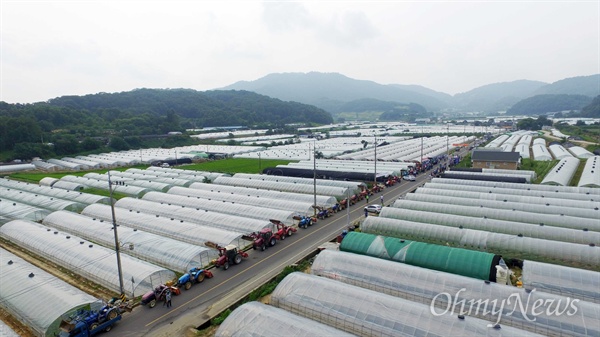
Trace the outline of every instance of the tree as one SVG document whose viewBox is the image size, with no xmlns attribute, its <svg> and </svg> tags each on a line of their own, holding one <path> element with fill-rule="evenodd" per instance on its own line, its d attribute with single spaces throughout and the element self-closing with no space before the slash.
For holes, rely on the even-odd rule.
<svg viewBox="0 0 600 337">
<path fill-rule="evenodd" d="M 587 124 L 582 120 L 577 120 L 576 124 L 574 125 L 579 126 L 584 126 Z"/>
<path fill-rule="evenodd" d="M 108 146 L 114 150 L 116 151 L 120 151 L 129 150 L 130 148 L 129 144 L 122 138 L 120 137 L 111 137 L 110 141 Z"/>
<path fill-rule="evenodd" d="M 100 142 L 92 138 L 86 137 L 81 143 L 81 148 L 86 151 L 89 151 L 98 149 L 102 146 Z"/>
</svg>

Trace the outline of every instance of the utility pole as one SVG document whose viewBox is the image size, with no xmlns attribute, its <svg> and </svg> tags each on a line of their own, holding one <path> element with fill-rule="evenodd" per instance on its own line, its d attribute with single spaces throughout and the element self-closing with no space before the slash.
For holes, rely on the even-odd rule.
<svg viewBox="0 0 600 337">
<path fill-rule="evenodd" d="M 377 185 L 377 139 L 375 135 L 374 137 L 374 147 L 375 145 L 374 152 L 374 183 L 373 187 L 376 187 Z"/>
<path fill-rule="evenodd" d="M 314 212 L 315 217 L 317 213 L 316 205 L 317 207 L 316 194 L 316 139 L 313 148 L 313 182 L 314 202 L 314 207 L 313 206 Z"/>
<path fill-rule="evenodd" d="M 124 295 L 124 290 L 122 269 L 120 255 L 120 247 L 118 238 L 117 227 L 114 205 L 113 196 L 113 189 L 112 187 L 113 183 L 111 180 L 110 171 L 107 171 L 108 179 L 111 208 L 112 220 L 114 233 L 115 245 L 115 250 L 117 259 L 118 275 L 119 276 L 120 292 L 121 297 L 125 296 Z M 122 183 L 121 181 L 116 183 Z"/>
</svg>

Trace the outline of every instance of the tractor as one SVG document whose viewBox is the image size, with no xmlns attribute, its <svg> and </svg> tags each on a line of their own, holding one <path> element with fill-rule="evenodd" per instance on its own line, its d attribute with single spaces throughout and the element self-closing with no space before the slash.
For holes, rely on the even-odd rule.
<svg viewBox="0 0 600 337">
<path fill-rule="evenodd" d="M 291 226 L 287 226 L 280 221 L 271 219 L 270 221 L 274 224 L 275 224 L 277 228 L 277 232 L 273 235 L 280 240 L 285 240 L 286 236 L 290 236 L 297 231 L 297 229 Z"/>
<path fill-rule="evenodd" d="M 325 218 L 330 216 L 329 210 L 324 208 L 320 206 L 312 206 L 313 208 L 317 210 L 317 212 L 316 217 L 319 219 L 325 219 Z"/>
<path fill-rule="evenodd" d="M 154 290 L 149 291 L 142 296 L 141 303 L 142 305 L 146 305 L 150 308 L 154 308 L 158 301 L 164 301 L 166 297 L 167 292 L 172 292 L 170 293 L 174 295 L 178 295 L 182 292 L 179 288 L 169 285 L 162 284 L 157 286 Z"/>
<path fill-rule="evenodd" d="M 313 220 L 311 217 L 305 216 L 297 216 L 299 215 L 295 216 L 294 215 L 293 219 L 298 220 L 298 227 L 306 229 L 308 226 L 312 226 L 313 222 Z"/>
<path fill-rule="evenodd" d="M 242 262 L 242 258 L 247 258 L 248 254 L 246 252 L 239 250 L 237 246 L 231 244 L 224 247 L 214 243 L 210 242 L 206 242 L 205 245 L 216 249 L 219 251 L 219 257 L 212 261 L 216 268 L 223 267 L 224 270 L 227 270 L 231 264 L 239 264 Z"/>
<path fill-rule="evenodd" d="M 260 248 L 263 252 L 267 248 L 276 245 L 277 239 L 273 232 L 270 228 L 264 228 L 259 232 L 254 232 L 248 235 L 242 236 L 242 239 L 254 242 L 253 243 L 253 249 L 258 249 Z"/>
<path fill-rule="evenodd" d="M 186 290 L 189 290 L 193 284 L 203 282 L 205 278 L 212 278 L 213 276 L 212 272 L 208 270 L 194 267 L 178 279 L 178 287 L 182 287 Z"/>
</svg>

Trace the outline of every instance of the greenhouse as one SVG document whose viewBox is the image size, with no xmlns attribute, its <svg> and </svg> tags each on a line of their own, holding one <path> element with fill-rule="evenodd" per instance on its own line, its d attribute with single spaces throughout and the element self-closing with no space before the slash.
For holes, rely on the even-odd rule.
<svg viewBox="0 0 600 337">
<path fill-rule="evenodd" d="M 0 336 L 5 337 L 19 337 L 20 335 L 18 334 L 12 329 L 4 322 L 0 320 Z"/>
<path fill-rule="evenodd" d="M 574 194 L 600 195 L 600 190 L 592 188 L 567 186 L 555 186 L 549 185 L 529 184 L 525 185 L 521 184 L 506 183 L 479 181 L 468 181 L 452 179 L 433 178 L 431 183 L 437 183 L 453 185 L 466 185 L 473 186 L 490 187 L 510 190 L 515 189 L 531 191 L 537 191 L 559 193 L 565 193 L 566 195 L 560 198 Z"/>
<path fill-rule="evenodd" d="M 459 316 L 450 312 L 441 312 L 435 315 L 431 313 L 429 305 L 418 303 L 317 276 L 297 272 L 287 275 L 271 295 L 271 302 L 274 306 L 305 317 L 360 336 L 429 336 L 527 336 L 533 334 L 504 325 L 499 329 L 487 321 L 472 317 Z"/>
<path fill-rule="evenodd" d="M 99 300 L 87 294 L 4 249 L 0 247 L 0 285 L 0 308 L 4 309 L 20 322 L 29 327 L 36 336 L 54 336 L 59 330 L 59 325 L 63 315 L 69 315 L 81 308 L 89 308 L 96 305 Z M 4 332 L 0 324 L 0 336 L 13 336 Z"/>
<path fill-rule="evenodd" d="M 380 218 L 385 218 L 438 225 L 451 227 L 477 230 L 512 235 L 522 235 L 528 237 L 548 240 L 584 244 L 593 243 L 600 246 L 600 232 L 585 231 L 559 227 L 545 226 L 527 223 L 493 219 L 484 219 L 472 217 L 440 213 L 426 212 L 390 207 L 384 207 L 380 214 Z"/>
<path fill-rule="evenodd" d="M 246 303 L 235 309 L 219 327 L 215 334 L 215 337 L 249 337 L 272 336 L 309 336 L 350 337 L 355 335 L 353 335 L 329 326 L 269 305 L 255 301 Z"/>
<path fill-rule="evenodd" d="M 508 202 L 528 204 L 533 204 L 551 206 L 555 206 L 596 210 L 596 208 L 600 208 L 600 201 L 563 199 L 561 198 L 550 198 L 527 196 L 504 194 L 473 192 L 466 190 L 450 190 L 429 188 L 429 183 L 424 186 L 416 190 L 414 194 L 419 195 L 423 194 L 428 195 L 435 195 L 459 198 L 473 199 L 492 200 L 500 202 Z M 472 200 L 473 204 L 478 201 Z"/>
<path fill-rule="evenodd" d="M 311 215 L 315 212 L 311 204 L 313 203 L 289 201 L 281 199 L 268 198 L 259 196 L 251 196 L 239 194 L 235 194 L 231 192 L 224 192 L 204 190 L 199 190 L 190 188 L 174 187 L 167 192 L 170 194 L 203 198 L 210 200 L 221 200 L 241 204 L 264 207 L 264 205 L 269 205 L 270 208 L 293 211 L 301 215 Z"/>
<path fill-rule="evenodd" d="M 126 177 L 120 174 L 122 172 L 116 171 L 110 171 L 111 177 L 112 182 L 120 181 L 124 182 L 127 186 L 135 186 L 147 189 L 161 192 L 165 192 L 169 190 L 173 185 L 163 183 L 152 180 L 147 177 L 143 177 L 143 179 L 138 179 Z M 100 174 L 91 172 L 84 175 L 84 177 L 100 181 L 105 181 L 107 186 L 109 178 L 107 174 Z M 113 187 L 119 186 L 118 184 Z"/>
<path fill-rule="evenodd" d="M 447 245 L 461 248 L 493 253 L 506 257 L 539 261 L 596 270 L 600 270 L 600 248 L 591 243 L 588 245 L 532 238 L 522 235 L 512 235 L 438 225 L 377 217 L 367 217 L 361 225 L 361 231 L 368 234 L 381 235 L 409 240 L 416 240 L 439 245 Z M 342 249 L 344 246 L 345 238 L 342 242 Z"/>
<path fill-rule="evenodd" d="M 0 179 L 0 186 L 10 188 L 21 190 L 43 195 L 51 196 L 62 199 L 74 201 L 85 204 L 100 203 L 109 204 L 110 198 L 102 196 L 86 193 L 77 192 L 51 188 L 46 186 L 39 186 L 36 184 L 32 184 L 6 179 Z"/>
<path fill-rule="evenodd" d="M 88 166 L 70 162 L 62 160 L 56 159 L 48 159 L 47 162 L 61 167 L 61 168 L 65 169 L 74 170 L 72 171 L 86 170 L 90 168 Z"/>
<path fill-rule="evenodd" d="M 120 166 L 127 166 L 127 163 L 123 162 L 120 162 L 116 160 L 96 155 L 91 155 L 87 156 L 77 156 L 74 158 L 93 162 L 100 164 L 102 167 L 107 168 L 112 168 Z"/>
<path fill-rule="evenodd" d="M 136 169 L 130 169 L 122 173 L 118 171 L 111 172 L 111 176 L 118 177 L 115 179 L 123 179 L 130 178 L 128 179 L 146 180 L 158 182 L 168 184 L 174 186 L 189 187 L 194 181 L 172 177 L 168 177 L 160 176 L 160 173 Z"/>
<path fill-rule="evenodd" d="M 498 136 L 485 146 L 486 148 L 499 147 L 507 140 L 509 139 L 509 136 L 505 134 Z"/>
<path fill-rule="evenodd" d="M 273 224 L 268 220 L 262 220 L 240 216 L 202 210 L 198 208 L 189 207 L 174 205 L 167 205 L 145 200 L 130 198 L 122 198 L 115 203 L 115 206 L 130 210 L 143 212 L 147 213 L 191 222 L 247 234 L 253 232 L 258 232 L 264 228 L 273 228 Z"/>
<path fill-rule="evenodd" d="M 534 213 L 541 213 L 563 215 L 586 218 L 596 219 L 600 219 L 600 210 L 591 208 L 589 209 L 565 207 L 554 205 L 550 205 L 550 203 L 543 204 L 539 204 L 512 202 L 501 200 L 492 200 L 461 198 L 429 194 L 422 194 L 408 193 L 405 199 L 414 201 L 434 203 L 450 204 L 466 206 L 476 206 L 495 209 L 505 209 L 516 210 Z M 596 208 L 600 207 L 600 202 L 596 202 Z"/>
<path fill-rule="evenodd" d="M 50 177 L 45 177 L 39 180 L 38 184 L 41 186 L 53 187 L 51 186 L 58 181 L 59 181 L 59 179 Z"/>
<path fill-rule="evenodd" d="M 435 312 L 442 312 L 451 307 L 455 315 L 464 314 L 474 307 L 460 306 L 461 301 L 467 304 L 482 301 L 486 303 L 502 303 L 508 299 L 513 300 L 500 308 L 493 313 L 489 310 L 472 310 L 468 315 L 495 323 L 499 320 L 500 324 L 514 327 L 545 335 L 589 336 L 600 333 L 600 312 L 594 308 L 595 304 L 587 302 L 573 302 L 578 311 L 577 315 L 555 315 L 543 312 L 535 316 L 532 307 L 518 304 L 539 301 L 547 303 L 561 303 L 562 307 L 571 305 L 573 299 L 545 292 L 541 289 L 530 293 L 526 289 L 494 283 L 488 283 L 472 278 L 426 269 L 376 258 L 331 250 L 325 250 L 318 254 L 310 269 L 312 274 L 389 295 L 428 305 L 435 304 Z M 439 294 L 453 294 L 450 298 Z M 530 317 L 537 317 L 533 321 Z"/>
<path fill-rule="evenodd" d="M 540 184 L 551 185 L 555 185 L 568 186 L 570 182 L 578 168 L 580 161 L 578 158 L 572 157 L 568 157 L 560 160 L 544 178 Z"/>
<path fill-rule="evenodd" d="M 482 168 L 482 172 L 485 173 L 500 173 L 506 175 L 516 175 L 521 176 L 528 175 L 529 177 L 528 182 L 537 178 L 537 175 L 535 171 L 527 170 L 518 170 L 498 169 L 494 169 Z"/>
<path fill-rule="evenodd" d="M 260 220 L 268 220 L 272 219 L 280 221 L 289 226 L 295 223 L 294 217 L 296 212 L 282 210 L 273 208 L 268 205 L 256 206 L 242 204 L 230 202 L 206 199 L 204 198 L 154 192 L 151 192 L 144 195 L 143 200 L 151 201 L 162 204 L 171 204 L 200 209 L 200 210 L 209 211 L 243 217 L 247 217 Z"/>
<path fill-rule="evenodd" d="M 529 145 L 521 144 L 517 144 L 515 147 L 515 152 L 518 152 L 521 158 L 525 159 L 529 159 L 530 157 L 530 150 Z"/>
<path fill-rule="evenodd" d="M 2 198 L 0 201 L 0 216 L 10 219 L 21 219 L 33 221 L 40 221 L 46 216 L 51 213 L 51 211 L 37 207 L 25 204 L 11 200 Z"/>
<path fill-rule="evenodd" d="M 0 194 L 5 198 L 25 204 L 53 211 L 60 210 L 66 210 L 74 212 L 80 212 L 86 205 L 74 201 L 66 200 L 25 191 L 16 190 L 16 189 L 0 187 Z"/>
<path fill-rule="evenodd" d="M 578 146 L 573 146 L 568 149 L 574 156 L 580 159 L 586 159 L 594 156 L 594 153 L 591 152 L 582 147 Z"/>
<path fill-rule="evenodd" d="M 396 237 L 386 237 L 366 233 L 350 232 L 343 239 L 340 246 L 340 250 L 357 254 L 371 256 L 421 267 L 484 280 L 496 282 L 496 271 L 495 267 L 500 261 L 500 256 L 489 253 L 424 243 L 400 239 Z M 369 219 L 374 217 L 369 217 L 365 221 Z"/>
<path fill-rule="evenodd" d="M 36 166 L 32 164 L 13 164 L 9 165 L 0 165 L 0 173 L 5 173 L 23 171 L 35 170 Z"/>
<path fill-rule="evenodd" d="M 558 159 L 556 160 L 561 160 L 565 158 L 570 158 L 574 156 L 561 145 L 559 144 L 553 144 L 548 147 L 550 151 L 554 158 Z"/>
<path fill-rule="evenodd" d="M 35 160 L 30 163 L 33 164 L 37 170 L 47 171 L 48 172 L 53 172 L 57 171 L 62 168 L 57 165 L 53 164 L 40 160 Z"/>
<path fill-rule="evenodd" d="M 533 144 L 536 145 L 543 145 L 544 147 L 546 146 L 546 142 L 544 138 L 538 137 L 540 138 L 537 138 L 533 139 Z"/>
<path fill-rule="evenodd" d="M 192 267 L 201 267 L 208 266 L 213 258 L 219 257 L 216 250 L 194 245 L 133 228 L 127 227 L 119 223 L 118 234 L 120 244 L 122 248 L 122 253 L 136 257 L 140 259 L 178 272 L 185 273 Z M 85 239 L 102 245 L 108 248 L 114 248 L 115 242 L 112 221 L 96 220 L 86 216 L 64 211 L 57 211 L 47 216 L 42 222 L 45 226 L 58 229 L 81 237 Z"/>
<path fill-rule="evenodd" d="M 527 173 L 520 174 L 519 171 L 516 171 L 512 174 L 500 173 L 496 173 L 487 171 L 479 172 L 474 172 L 454 170 L 451 167 L 450 170 L 445 172 L 454 174 L 458 174 L 464 176 L 475 176 L 496 177 L 500 177 L 505 178 L 503 177 L 514 178 L 520 178 L 524 179 L 527 183 L 531 183 L 531 174 Z"/>
<path fill-rule="evenodd" d="M 82 177 L 68 175 L 62 177 L 60 182 L 59 180 L 55 185 L 63 181 L 73 182 L 78 184 L 103 190 L 108 191 L 109 189 L 108 181 L 104 181 L 100 180 Z M 124 194 L 133 197 L 139 198 L 146 193 L 151 191 L 150 189 L 136 186 L 126 185 L 113 185 L 112 190 L 117 193 Z"/>
<path fill-rule="evenodd" d="M 116 256 L 114 251 L 91 243 L 72 235 L 67 235 L 30 221 L 15 220 L 0 226 L 0 236 L 34 253 L 66 268 L 113 291 L 120 293 Z M 126 255 L 122 253 L 121 258 L 123 277 L 126 283 L 125 292 L 129 297 L 135 297 L 135 294 L 141 295 L 157 286 L 175 278 L 175 274 L 171 271 Z"/>
<path fill-rule="evenodd" d="M 82 165 L 86 168 L 95 170 L 100 169 L 105 167 L 99 163 L 95 161 L 84 160 L 80 159 L 73 158 L 67 157 L 65 157 L 60 160 Z"/>
<path fill-rule="evenodd" d="M 536 289 L 543 292 L 551 293 L 595 303 L 600 304 L 600 274 L 599 272 L 576 268 L 569 267 L 527 260 L 523 262 L 522 277 L 523 287 L 527 289 Z"/>
<path fill-rule="evenodd" d="M 366 173 L 367 169 L 360 169 L 364 172 L 359 172 L 359 169 L 332 170 L 324 170 L 320 169 L 314 170 L 311 168 L 301 168 L 291 167 L 288 165 L 277 165 L 277 167 L 267 167 L 261 172 L 266 175 L 279 177 L 284 176 L 308 179 L 312 179 L 316 176 L 318 179 L 325 180 L 373 182 L 375 179 L 375 173 Z M 382 172 L 378 169 L 376 176 L 377 181 L 384 182 L 393 172 Z"/>
<path fill-rule="evenodd" d="M 600 156 L 594 156 L 587 159 L 579 181 L 577 186 L 579 187 L 596 188 L 600 188 L 600 175 L 598 172 L 600 161 Z"/>
<path fill-rule="evenodd" d="M 229 177 L 218 177 L 213 182 L 214 184 L 225 185 L 240 187 L 247 187 L 290 192 L 296 193 L 311 194 L 315 193 L 315 188 L 311 185 L 288 183 L 284 183 L 272 181 L 259 181 Z M 352 193 L 351 189 L 347 188 L 328 186 L 320 186 L 316 185 L 316 194 L 321 195 L 332 196 L 341 199 Z"/>
<path fill-rule="evenodd" d="M 238 187 L 223 185 L 199 183 L 195 183 L 189 186 L 190 189 L 203 190 L 225 193 L 231 193 L 244 195 L 261 197 L 293 201 L 307 202 L 313 204 L 314 200 L 314 195 L 301 194 L 288 192 L 276 191 L 244 187 Z M 317 195 L 316 197 L 317 205 L 327 208 L 334 206 L 337 202 L 336 197 L 329 196 Z"/>
<path fill-rule="evenodd" d="M 84 189 L 84 185 L 78 184 L 78 183 L 61 180 L 60 180 L 55 183 L 54 182 L 53 188 L 61 189 L 69 191 L 81 191 Z"/>
<path fill-rule="evenodd" d="M 600 223 L 595 219 L 549 214 L 533 213 L 515 210 L 493 209 L 474 206 L 448 205 L 399 199 L 395 202 L 393 207 L 404 209 L 409 209 L 427 212 L 442 213 L 467 216 L 487 219 L 487 218 L 544 225 L 551 226 L 600 232 Z"/>
<path fill-rule="evenodd" d="M 245 247 L 249 242 L 242 239 L 243 233 L 236 232 L 187 221 L 179 220 L 172 218 L 145 213 L 132 211 L 122 208 L 115 207 L 115 217 L 118 224 L 136 229 L 145 231 L 195 245 L 206 246 L 206 242 L 211 242 L 219 244 L 223 246 L 233 244 L 239 247 Z M 103 220 L 107 222 L 112 222 L 111 207 L 106 205 L 95 204 L 87 207 L 82 213 L 82 215 Z"/>
<path fill-rule="evenodd" d="M 344 181 L 321 179 L 312 179 L 291 177 L 281 176 L 273 176 L 261 174 L 253 174 L 237 173 L 232 177 L 235 178 L 266 181 L 287 182 L 296 184 L 301 184 L 314 185 L 315 181 L 317 186 L 329 186 L 346 188 L 350 188 L 352 193 L 356 193 L 360 192 L 365 185 L 364 183 L 348 182 Z"/>
<path fill-rule="evenodd" d="M 533 156 L 533 160 L 538 161 L 552 161 L 553 157 L 552 156 L 548 150 L 545 145 L 543 145 L 535 144 L 535 140 L 534 139 L 534 144 L 531 148 Z"/>
<path fill-rule="evenodd" d="M 169 174 L 174 174 L 186 176 L 191 176 L 200 178 L 204 179 L 205 177 L 211 180 L 213 180 L 218 177 L 223 176 L 228 176 L 227 174 L 216 172 L 211 172 L 191 170 L 187 170 L 171 168 L 167 168 L 151 166 L 147 168 L 147 171 L 156 171 L 161 172 L 162 175 Z M 190 179 L 185 177 L 184 179 Z"/>
</svg>

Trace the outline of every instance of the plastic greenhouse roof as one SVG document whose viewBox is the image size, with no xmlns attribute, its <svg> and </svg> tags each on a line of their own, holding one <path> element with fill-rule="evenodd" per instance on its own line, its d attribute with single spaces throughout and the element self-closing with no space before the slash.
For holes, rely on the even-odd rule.
<svg viewBox="0 0 600 337">
<path fill-rule="evenodd" d="M 189 175 L 199 177 L 205 177 L 212 180 L 220 176 L 227 176 L 226 174 L 217 172 L 211 172 L 191 170 L 187 170 L 171 168 L 154 167 L 152 166 L 147 168 L 148 171 L 157 171 L 169 173 L 174 173 L 180 175 Z"/>
<path fill-rule="evenodd" d="M 92 187 L 108 191 L 110 187 L 106 181 L 75 176 L 71 176 L 67 175 L 62 177 L 60 181 L 68 181 L 80 184 L 85 186 Z M 137 186 L 124 185 L 114 185 L 112 187 L 113 191 L 119 193 L 134 197 L 140 197 L 152 190 L 150 189 Z M 57 182 L 55 185 L 59 183 Z"/>
<path fill-rule="evenodd" d="M 568 157 L 561 159 L 559 163 L 555 165 L 552 169 L 544 178 L 540 184 L 560 185 L 564 186 L 568 186 L 570 182 L 578 168 L 580 161 L 578 158 L 572 157 Z"/>
<path fill-rule="evenodd" d="M 46 186 L 51 187 L 55 182 L 59 181 L 59 179 L 51 177 L 45 177 L 41 179 L 40 178 L 39 185 L 42 186 Z"/>
<path fill-rule="evenodd" d="M 361 232 L 366 233 L 384 235 L 411 240 L 418 240 L 442 245 L 449 244 L 463 248 L 489 252 L 507 257 L 534 260 L 545 262 L 551 262 L 569 266 L 576 266 L 588 269 L 600 269 L 600 247 L 556 241 L 539 239 L 522 236 L 502 234 L 477 230 L 465 229 L 422 223 L 378 217 L 367 217 L 361 225 Z"/>
<path fill-rule="evenodd" d="M 600 161 L 600 156 L 593 156 L 586 160 L 586 163 L 578 184 L 578 187 L 585 187 L 596 188 L 600 187 L 600 175 L 598 172 Z"/>
<path fill-rule="evenodd" d="M 124 172 L 114 171 L 111 172 L 111 176 L 116 177 L 116 179 L 123 179 L 127 178 L 131 179 L 146 180 L 163 183 L 172 186 L 178 186 L 187 187 L 193 183 L 194 181 L 172 177 L 166 177 L 160 176 L 159 172 L 148 171 L 136 169 L 138 171 L 132 171 L 128 170 Z M 142 173 L 136 173 L 138 172 L 144 172 Z"/>
<path fill-rule="evenodd" d="M 474 181 L 476 180 L 469 181 L 453 179 L 439 178 L 433 178 L 431 182 L 445 184 L 456 185 L 483 186 L 501 189 L 535 191 L 539 191 L 557 193 L 563 193 L 566 195 L 600 195 L 600 189 L 582 187 L 564 186 L 558 186 L 534 184 L 525 184 L 501 182 L 481 181 Z"/>
<path fill-rule="evenodd" d="M 535 143 L 535 139 L 534 141 L 534 145 L 532 145 L 531 149 L 532 151 L 533 159 L 537 161 L 549 161 L 553 160 L 553 158 L 548 150 L 545 145 L 540 145 Z"/>
<path fill-rule="evenodd" d="M 268 220 L 263 220 L 215 212 L 201 210 L 196 208 L 174 205 L 169 205 L 145 200 L 130 198 L 121 198 L 115 205 L 122 208 L 153 214 L 196 223 L 237 232 L 241 232 L 246 234 L 259 231 L 264 228 L 273 228 L 273 224 Z"/>
<path fill-rule="evenodd" d="M 0 226 L 0 236 L 47 259 L 63 266 L 82 276 L 118 293 L 120 292 L 115 252 L 109 249 L 89 243 L 73 235 L 64 234 L 33 222 L 21 220 L 15 220 Z M 123 254 L 121 257 L 123 276 L 125 283 L 125 293 L 134 298 L 134 292 L 139 295 L 154 289 L 155 286 L 174 279 L 175 274 L 171 271 Z M 133 285 L 128 281 L 134 279 Z"/>
<path fill-rule="evenodd" d="M 558 159 L 558 160 L 566 158 L 575 157 L 561 145 L 555 144 L 548 146 L 549 151 L 550 151 L 554 158 Z"/>
<path fill-rule="evenodd" d="M 9 198 L 9 199 L 33 206 L 49 210 L 68 210 L 74 212 L 80 212 L 86 205 L 74 201 L 61 199 L 53 197 L 13 189 L 0 187 L 0 194 L 5 198 Z"/>
<path fill-rule="evenodd" d="M 586 149 L 582 147 L 578 146 L 572 146 L 574 147 L 570 147 L 568 150 L 572 153 L 578 158 L 582 159 L 586 159 L 594 156 L 594 154 Z"/>
<path fill-rule="evenodd" d="M 145 261 L 179 272 L 185 273 L 192 267 L 201 267 L 209 265 L 211 260 L 218 256 L 215 250 L 184 242 L 121 225 L 119 223 L 118 230 L 119 241 L 122 248 L 122 253 L 133 256 Z M 112 221 L 98 220 L 82 215 L 64 211 L 58 211 L 47 216 L 43 222 L 45 226 L 58 229 L 81 237 L 109 248 L 114 248 L 114 237 Z"/>
<path fill-rule="evenodd" d="M 429 306 L 321 277 L 297 272 L 287 275 L 271 295 L 271 303 L 275 306 L 291 312 L 357 335 L 370 336 L 499 336 L 515 335 L 524 336 L 533 334 L 507 326 L 502 326 L 501 330 L 488 326 L 489 322 L 472 317 L 461 319 L 454 314 L 448 313 L 435 316 L 430 312 Z"/>
<path fill-rule="evenodd" d="M 5 337 L 19 337 L 19 334 L 18 334 L 13 330 L 5 323 L 2 321 L 0 321 L 0 336 Z"/>
<path fill-rule="evenodd" d="M 179 187 L 176 186 L 170 189 L 168 193 L 176 195 L 189 196 L 202 198 L 210 200 L 222 200 L 232 202 L 239 204 L 251 205 L 264 207 L 264 205 L 269 205 L 270 208 L 285 210 L 290 210 L 305 215 L 313 214 L 314 210 L 311 203 L 303 202 L 289 201 L 281 199 L 276 199 L 257 196 L 253 196 L 238 194 L 213 191 Z"/>
<path fill-rule="evenodd" d="M 80 191 L 84 189 L 84 185 L 79 184 L 74 182 L 71 182 L 63 180 L 59 180 L 53 184 L 53 188 L 55 188 L 72 191 Z"/>
<path fill-rule="evenodd" d="M 232 193 L 252 196 L 256 196 L 293 201 L 307 202 L 313 204 L 314 202 L 314 195 L 302 194 L 289 192 L 275 191 L 262 189 L 212 184 L 199 183 L 195 183 L 189 186 L 190 189 L 213 191 L 224 193 Z M 327 208 L 331 207 L 337 203 L 337 198 L 330 196 L 317 195 L 317 205 L 322 206 Z"/>
<path fill-rule="evenodd" d="M 235 309 L 219 327 L 215 335 L 217 337 L 282 336 L 335 336 L 348 337 L 353 335 L 329 326 L 289 312 L 284 310 L 255 301 L 246 303 Z"/>
<path fill-rule="evenodd" d="M 340 180 L 316 179 L 304 178 L 281 176 L 277 176 L 261 174 L 254 174 L 236 173 L 232 178 L 250 179 L 252 180 L 267 181 L 286 182 L 302 184 L 307 184 L 313 186 L 315 181 L 317 186 L 331 186 L 336 187 L 349 188 L 355 193 L 361 191 L 360 185 L 364 185 L 364 183 L 342 181 Z"/>
<path fill-rule="evenodd" d="M 155 192 L 151 192 L 144 195 L 143 200 L 151 201 L 163 204 L 172 204 L 195 208 L 243 217 L 248 217 L 261 220 L 268 220 L 273 219 L 278 220 L 289 226 L 294 224 L 294 216 L 295 212 L 275 209 L 267 205 L 259 206 L 248 205 L 224 201 L 210 200 L 198 197 L 185 196 Z"/>
<path fill-rule="evenodd" d="M 123 208 L 115 207 L 115 216 L 119 224 L 167 237 L 181 241 L 197 245 L 205 246 L 205 242 L 210 241 L 221 245 L 234 244 L 241 247 L 250 242 L 241 239 L 243 233 L 231 231 L 223 229 L 162 216 L 157 216 L 152 214 L 140 212 L 134 212 Z M 105 221 L 112 221 L 111 208 L 107 205 L 94 204 L 85 208 L 82 214 L 93 218 L 103 219 Z"/>
<path fill-rule="evenodd" d="M 0 249 L 0 285 L 0 307 L 6 310 L 13 316 L 24 324 L 30 327 L 37 336 L 53 336 L 57 331 L 63 315 L 68 314 L 82 307 L 86 307 L 99 300 L 85 293 L 15 255 L 1 248 Z M 0 335 L 5 336 L 4 331 L 0 328 Z"/>
<path fill-rule="evenodd" d="M 21 203 L 11 200 L 2 198 L 4 199 L 0 199 L 0 216 L 11 219 L 24 219 L 34 221 L 40 221 L 46 216 L 51 213 L 51 211 Z"/>
<path fill-rule="evenodd" d="M 259 181 L 229 177 L 218 177 L 213 182 L 214 184 L 234 186 L 250 187 L 280 191 L 284 191 L 296 193 L 301 193 L 313 195 L 314 191 L 314 186 L 310 185 L 277 182 L 271 181 Z M 316 193 L 319 195 L 323 195 L 332 196 L 338 198 L 344 198 L 351 192 L 349 188 L 336 187 L 330 186 L 316 186 Z"/>
<path fill-rule="evenodd" d="M 541 226 L 534 224 L 494 219 L 487 219 L 442 213 L 426 212 L 390 207 L 384 207 L 380 214 L 380 218 L 387 218 L 412 222 L 426 223 L 451 227 L 478 230 L 513 235 L 517 235 L 521 234 L 527 237 L 558 241 L 585 244 L 593 243 L 600 246 L 600 232 L 595 232 L 548 226 Z"/>
<path fill-rule="evenodd" d="M 578 315 L 555 315 L 539 309 L 540 314 L 536 315 L 531 306 L 519 306 L 516 297 L 522 304 L 540 301 L 547 303 L 561 303 L 568 306 L 571 300 L 563 296 L 537 291 L 529 293 L 524 289 L 495 283 L 486 283 L 479 280 L 466 277 L 360 255 L 324 249 L 316 258 L 311 267 L 311 273 L 341 282 L 427 305 L 434 304 L 438 313 L 452 307 L 456 315 L 461 314 L 461 305 L 451 307 L 455 304 L 466 303 L 465 311 L 470 309 L 468 305 L 472 301 L 487 301 L 487 303 L 501 303 L 507 299 L 513 300 L 500 308 L 496 308 L 501 314 L 488 311 L 473 309 L 469 315 L 495 323 L 500 319 L 500 324 L 507 325 L 532 332 L 547 335 L 589 336 L 600 333 L 600 312 L 594 308 L 595 304 L 587 302 L 573 302 L 578 311 Z M 438 294 L 452 294 L 451 298 Z"/>
<path fill-rule="evenodd" d="M 60 189 L 56 189 L 45 186 L 39 186 L 36 184 L 25 183 L 7 179 L 0 179 L 0 186 L 31 192 L 38 194 L 46 195 L 67 200 L 70 200 L 85 204 L 100 203 L 109 204 L 110 200 L 108 197 L 85 193 L 71 191 L 67 191 Z"/>
</svg>

